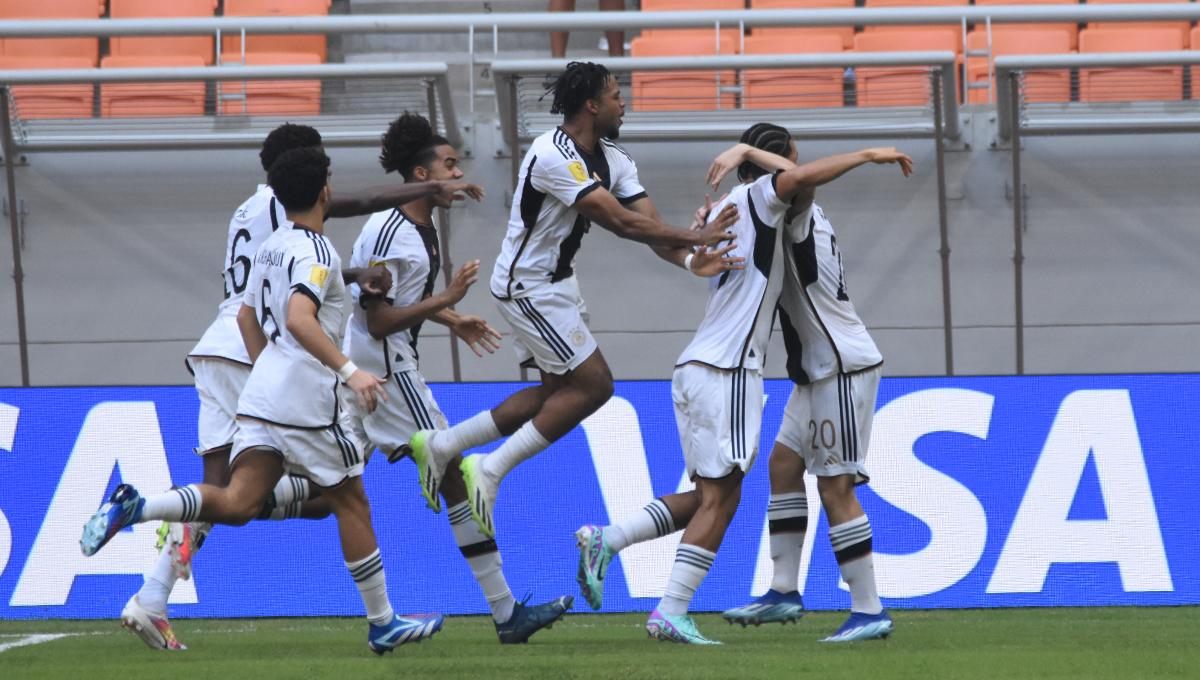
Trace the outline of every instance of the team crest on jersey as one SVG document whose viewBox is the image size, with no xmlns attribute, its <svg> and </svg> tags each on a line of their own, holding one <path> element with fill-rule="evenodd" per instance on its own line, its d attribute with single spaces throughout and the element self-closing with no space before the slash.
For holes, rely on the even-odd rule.
<svg viewBox="0 0 1200 680">
<path fill-rule="evenodd" d="M 572 343 L 577 347 L 581 347 L 586 343 L 586 338 L 583 332 L 580 329 L 576 328 L 569 333 Z"/>
<path fill-rule="evenodd" d="M 568 169 L 573 177 L 580 183 L 583 183 L 587 181 L 588 177 L 586 170 L 581 161 L 574 161 L 568 164 Z"/>
<path fill-rule="evenodd" d="M 329 271 L 326 267 L 319 265 L 314 265 L 310 272 L 309 281 L 311 283 L 318 286 L 324 286 L 326 280 L 328 275 Z"/>
</svg>

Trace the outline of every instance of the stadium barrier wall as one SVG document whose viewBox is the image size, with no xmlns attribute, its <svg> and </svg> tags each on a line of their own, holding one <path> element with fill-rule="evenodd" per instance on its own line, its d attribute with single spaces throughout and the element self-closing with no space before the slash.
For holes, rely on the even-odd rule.
<svg viewBox="0 0 1200 680">
<path fill-rule="evenodd" d="M 874 528 L 876 574 L 887 607 L 903 608 L 1200 604 L 1200 544 L 1193 537 L 1200 515 L 1193 500 L 1200 464 L 1195 454 L 1200 413 L 1200 374 L 1028 377 L 890 378 L 881 387 L 867 467 L 873 480 L 859 491 Z M 192 387 L 0 388 L 0 618 L 113 618 L 141 583 L 141 573 L 155 560 L 153 523 L 125 530 L 95 557 L 83 558 L 77 546 L 82 524 L 120 479 L 151 492 L 200 479 L 202 463 L 192 452 L 198 403 Z M 575 528 L 635 511 L 652 497 L 686 488 L 668 382 L 619 382 L 614 399 L 568 436 L 506 478 L 497 513 L 498 539 L 513 592 L 539 601 L 576 591 Z M 217 527 L 196 559 L 194 579 L 179 584 L 172 597 L 174 617 L 359 615 L 362 605 L 342 563 L 333 519 L 258 523 L 242 528 Z M 394 603 L 403 612 L 484 613 L 485 601 L 455 547 L 445 518 L 425 510 L 410 462 L 391 466 L 379 455 L 368 465 L 366 479 Z M 761 457 L 746 481 L 742 504 L 694 607 L 721 611 L 765 590 L 771 576 L 764 515 L 768 491 L 766 459 L 791 387 L 787 381 L 767 381 Z M 626 550 L 609 570 L 604 611 L 647 611 L 665 587 L 678 534 Z M 806 605 L 813 609 L 846 608 L 849 601 L 827 543 L 827 528 L 810 478 L 810 526 L 800 570 Z M 522 385 L 514 383 L 436 384 L 433 390 L 452 423 L 490 406 Z"/>
</svg>

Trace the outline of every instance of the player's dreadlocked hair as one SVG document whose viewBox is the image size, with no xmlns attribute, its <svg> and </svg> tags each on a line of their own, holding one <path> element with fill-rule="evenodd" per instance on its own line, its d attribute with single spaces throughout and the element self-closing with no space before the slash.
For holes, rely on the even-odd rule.
<svg viewBox="0 0 1200 680">
<path fill-rule="evenodd" d="M 426 119 L 419 115 L 405 111 L 402 115 L 390 124 L 388 129 L 382 137 L 382 146 L 379 162 L 386 172 L 399 172 L 406 180 L 410 180 L 414 169 L 419 166 L 424 166 L 435 157 L 434 150 L 438 146 L 450 144 L 445 138 L 437 134 Z"/>
<path fill-rule="evenodd" d="M 777 125 L 763 122 L 753 125 L 742 134 L 740 142 L 748 144 L 756 148 L 781 156 L 787 156 L 792 138 L 791 134 L 784 128 Z M 756 178 L 766 174 L 766 170 L 746 160 L 738 166 L 738 178 L 743 181 Z"/>
<path fill-rule="evenodd" d="M 561 114 L 568 119 L 573 118 L 583 107 L 586 101 L 600 97 L 610 77 L 610 73 L 604 65 L 589 62 L 570 62 L 566 69 L 547 89 L 547 94 L 554 94 L 550 113 Z"/>
<path fill-rule="evenodd" d="M 260 161 L 264 171 L 269 171 L 276 159 L 286 151 L 297 148 L 322 146 L 322 139 L 318 131 L 310 126 L 284 123 L 273 130 L 265 139 L 260 150 Z"/>
<path fill-rule="evenodd" d="M 268 183 L 272 188 L 276 197 L 288 212 L 301 212 L 312 208 L 317 202 L 321 192 L 327 184 L 330 160 L 321 148 L 311 146 L 287 150 L 279 155 L 268 171 Z"/>
</svg>

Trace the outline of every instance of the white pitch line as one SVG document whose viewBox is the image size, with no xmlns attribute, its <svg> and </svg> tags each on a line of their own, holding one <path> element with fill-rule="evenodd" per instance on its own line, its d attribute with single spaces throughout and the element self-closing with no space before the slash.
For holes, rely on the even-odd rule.
<svg viewBox="0 0 1200 680">
<path fill-rule="evenodd" d="M 61 634 L 36 634 L 27 636 L 12 642 L 0 644 L 0 654 L 14 648 L 39 644 L 67 637 L 79 635 L 75 633 L 65 633 Z"/>
</svg>

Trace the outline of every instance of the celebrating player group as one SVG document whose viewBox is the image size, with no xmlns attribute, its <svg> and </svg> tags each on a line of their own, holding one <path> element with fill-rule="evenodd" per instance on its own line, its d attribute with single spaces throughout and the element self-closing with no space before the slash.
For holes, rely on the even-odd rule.
<svg viewBox="0 0 1200 680">
<path fill-rule="evenodd" d="M 161 522 L 158 558 L 122 611 L 121 623 L 154 649 L 184 650 L 167 617 L 167 599 L 178 578 L 189 578 L 194 558 L 215 524 L 241 525 L 253 520 L 336 517 L 345 566 L 358 587 L 368 619 L 368 646 L 377 654 L 434 636 L 444 624 L 441 615 L 404 616 L 393 611 L 361 475 L 376 449 L 391 463 L 412 459 L 427 507 L 441 512 L 491 611 L 500 644 L 521 643 L 561 618 L 574 604 L 571 594 L 537 605 L 515 600 L 503 572 L 493 516 L 503 478 L 603 406 L 614 390 L 611 372 L 593 334 L 573 264 L 591 224 L 649 246 L 665 261 L 709 282 L 704 317 L 673 368 L 672 395 L 685 464 L 695 490 L 652 499 L 642 510 L 607 525 L 586 525 L 577 530 L 579 590 L 593 610 L 602 606 L 605 573 L 613 556 L 632 544 L 683 531 L 665 593 L 645 623 L 651 638 L 694 645 L 720 644 L 701 633 L 688 613 L 692 597 L 709 571 L 739 503 L 742 481 L 757 457 L 763 408 L 763 372 L 771 330 L 779 319 L 793 389 L 769 460 L 771 588 L 758 599 L 723 614 L 741 625 L 796 621 L 804 612 L 797 581 L 808 516 L 804 472 L 815 474 L 834 553 L 852 598 L 850 616 L 825 642 L 886 638 L 894 624 L 876 594 L 870 525 L 854 490 L 868 479 L 865 462 L 883 359 L 849 299 L 834 227 L 814 200 L 816 188 L 861 165 L 892 163 L 909 176 L 913 161 L 893 148 L 868 149 L 797 164 L 798 151 L 787 129 L 766 122 L 753 125 L 712 163 L 706 182 L 715 191 L 730 172 L 739 183 L 714 205 L 706 199 L 687 228 L 666 224 L 643 186 L 631 155 L 617 144 L 625 106 L 617 81 L 602 65 L 574 61 L 552 84 L 553 107 L 563 124 L 535 138 L 521 164 L 505 234 L 488 284 L 522 366 L 539 370 L 540 382 L 450 427 L 419 370 L 418 338 L 425 321 L 442 324 L 480 356 L 497 351 L 503 336 L 483 319 L 453 311 L 479 278 L 480 261 L 466 262 L 441 292 L 434 292 L 443 257 L 433 212 L 463 198 L 484 199 L 482 188 L 465 180 L 457 150 L 420 116 L 405 111 L 383 134 L 379 162 L 402 181 L 357 192 L 334 192 L 320 133 L 308 126 L 284 124 L 267 135 L 259 155 L 267 180 L 232 214 L 223 270 L 225 297 L 214 320 L 186 359 L 200 397 L 197 454 L 203 458 L 203 481 L 149 495 L 122 484 L 84 525 L 80 549 L 90 556 L 131 523 Z M 326 218 L 369 215 L 345 265 L 324 232 Z M 501 439 L 490 454 L 466 453 Z"/>
</svg>

